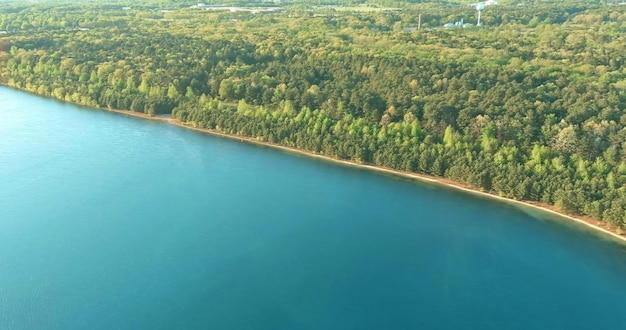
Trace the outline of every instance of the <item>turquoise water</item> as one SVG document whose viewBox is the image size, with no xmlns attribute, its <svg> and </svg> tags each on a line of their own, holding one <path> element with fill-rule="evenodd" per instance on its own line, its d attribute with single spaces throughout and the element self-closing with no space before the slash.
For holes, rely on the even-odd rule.
<svg viewBox="0 0 626 330">
<path fill-rule="evenodd" d="M 66 104 L 0 87 L 0 329 L 494 329 L 584 329 L 621 328 L 626 304 L 626 249 L 576 226 L 534 217 L 511 206 L 449 190 L 194 132 L 170 125 Z"/>
</svg>

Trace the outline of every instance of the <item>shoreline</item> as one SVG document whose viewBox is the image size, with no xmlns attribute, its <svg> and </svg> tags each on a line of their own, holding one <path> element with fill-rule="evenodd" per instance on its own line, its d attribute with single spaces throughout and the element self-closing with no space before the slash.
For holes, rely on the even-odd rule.
<svg viewBox="0 0 626 330">
<path fill-rule="evenodd" d="M 527 208 L 561 218 L 558 220 L 565 220 L 591 230 L 596 234 L 604 236 L 622 244 L 626 244 L 626 236 L 619 234 L 604 226 L 598 221 L 590 218 L 573 216 L 559 212 L 553 206 L 538 202 L 516 200 L 482 191 L 473 188 L 448 179 L 372 165 L 355 163 L 351 161 L 338 159 L 304 150 L 294 148 L 272 143 L 259 141 L 251 137 L 228 134 L 205 128 L 199 128 L 187 125 L 173 118 L 151 117 L 142 113 L 135 113 L 131 111 L 112 109 L 102 109 L 104 110 L 136 117 L 169 123 L 179 127 L 202 133 L 238 141 L 281 150 L 346 166 L 363 169 L 396 176 L 402 178 L 414 180 L 435 185 L 441 188 L 447 188 L 506 203 L 521 208 Z M 553 221 L 556 219 L 549 219 Z"/>
<path fill-rule="evenodd" d="M 101 110 L 138 118 L 168 123 L 183 128 L 206 134 L 272 148 L 335 163 L 346 166 L 368 170 L 435 185 L 441 188 L 451 189 L 502 202 L 512 205 L 521 209 L 526 208 L 541 212 L 547 215 L 556 216 L 561 220 L 567 220 L 572 224 L 576 224 L 582 228 L 589 229 L 594 233 L 605 238 L 609 238 L 618 243 L 626 244 L 626 235 L 619 234 L 605 224 L 597 220 L 585 217 L 571 215 L 560 212 L 551 205 L 539 202 L 529 201 L 522 201 L 509 198 L 478 190 L 462 183 L 444 178 L 372 165 L 355 163 L 351 161 L 338 159 L 308 151 L 267 142 L 260 141 L 251 137 L 228 134 L 205 128 L 199 128 L 187 125 L 171 117 L 157 117 L 142 113 L 132 111 L 107 108 L 90 107 L 78 104 L 67 102 L 78 106 Z M 9 86 L 3 86 L 42 97 L 40 95 Z"/>
</svg>

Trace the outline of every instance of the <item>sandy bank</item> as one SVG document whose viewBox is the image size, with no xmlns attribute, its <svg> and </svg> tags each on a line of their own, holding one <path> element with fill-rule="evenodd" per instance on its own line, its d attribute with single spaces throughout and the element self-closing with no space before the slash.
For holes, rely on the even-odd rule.
<svg viewBox="0 0 626 330">
<path fill-rule="evenodd" d="M 303 150 L 293 148 L 271 143 L 258 141 L 254 138 L 227 134 L 208 129 L 194 127 L 186 125 L 175 119 L 168 117 L 155 117 L 147 114 L 126 110 L 122 110 L 106 108 L 96 108 L 103 110 L 120 114 L 149 120 L 166 122 L 180 127 L 212 135 L 246 142 L 278 149 L 324 160 L 348 166 L 356 167 L 420 181 L 444 187 L 462 191 L 483 197 L 501 201 L 522 208 L 527 208 L 541 211 L 551 215 L 555 215 L 562 219 L 576 223 L 623 244 L 626 244 L 626 236 L 618 233 L 603 222 L 587 217 L 574 216 L 562 213 L 553 206 L 548 204 L 530 201 L 520 201 L 481 191 L 458 182 L 443 178 L 420 174 L 376 166 L 357 163 L 330 157 Z M 17 89 L 28 93 L 39 96 L 38 94 L 23 90 Z M 10 86 L 2 85 L 12 89 L 16 89 Z"/>
<path fill-rule="evenodd" d="M 586 217 L 577 217 L 561 213 L 556 210 L 554 206 L 543 203 L 526 201 L 520 201 L 477 190 L 457 182 L 443 178 L 435 177 L 371 165 L 361 164 L 349 161 L 334 158 L 302 150 L 266 142 L 262 142 L 249 137 L 227 134 L 208 129 L 194 127 L 186 125 L 175 119 L 160 117 L 154 117 L 141 113 L 137 113 L 129 111 L 109 109 L 104 110 L 151 120 L 167 122 L 177 126 L 196 131 L 226 138 L 241 141 L 283 150 L 340 164 L 389 174 L 442 186 L 484 197 L 497 200 L 521 207 L 534 209 L 572 221 L 616 240 L 626 245 L 626 236 L 617 233 L 602 222 Z"/>
</svg>

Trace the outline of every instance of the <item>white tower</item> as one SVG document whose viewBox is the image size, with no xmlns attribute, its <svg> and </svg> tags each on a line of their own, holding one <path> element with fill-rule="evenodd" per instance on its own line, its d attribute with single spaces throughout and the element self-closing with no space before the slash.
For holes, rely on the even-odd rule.
<svg viewBox="0 0 626 330">
<path fill-rule="evenodd" d="M 481 3 L 480 3 L 476 5 L 476 8 L 478 12 L 478 15 L 477 26 L 480 26 L 481 14 L 481 12 L 485 9 L 485 5 Z"/>
</svg>

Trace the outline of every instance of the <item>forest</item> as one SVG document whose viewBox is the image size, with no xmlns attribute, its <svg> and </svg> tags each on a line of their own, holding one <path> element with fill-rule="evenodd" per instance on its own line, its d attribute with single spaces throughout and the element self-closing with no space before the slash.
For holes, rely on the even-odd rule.
<svg viewBox="0 0 626 330">
<path fill-rule="evenodd" d="M 602 221 L 619 231 L 626 226 L 626 5 L 601 1 L 506 1 L 486 7 L 478 27 L 476 9 L 463 2 L 336 1 L 331 3 L 299 1 L 267 2 L 206 2 L 261 9 L 276 8 L 275 13 L 192 8 L 196 1 L 143 1 L 6 3 L 0 7 L 0 83 L 44 96 L 93 107 L 125 109 L 152 115 L 170 115 L 190 126 L 248 137 L 350 161 L 447 178 L 483 191 L 518 200 L 545 202 L 568 214 L 581 215 Z M 464 26 L 442 27 L 463 19 Z"/>
</svg>

